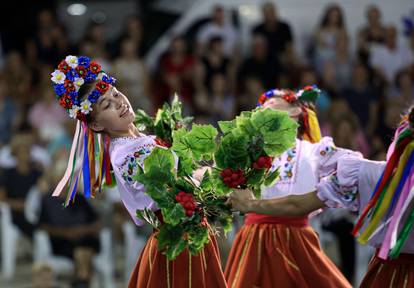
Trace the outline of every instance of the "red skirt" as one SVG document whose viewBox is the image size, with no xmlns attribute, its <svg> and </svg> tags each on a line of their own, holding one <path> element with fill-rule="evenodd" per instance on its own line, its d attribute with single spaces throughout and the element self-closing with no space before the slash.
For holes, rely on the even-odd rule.
<svg viewBox="0 0 414 288">
<path fill-rule="evenodd" d="M 401 254 L 398 258 L 391 260 L 384 260 L 374 256 L 369 265 L 367 273 L 364 278 L 360 286 L 360 287 L 365 288 L 369 288 L 373 287 L 378 288 L 387 287 L 403 288 L 414 287 L 414 254 Z"/>
<path fill-rule="evenodd" d="M 210 241 L 197 256 L 193 256 L 186 250 L 181 253 L 174 261 L 169 261 L 157 248 L 156 231 L 150 237 L 146 244 L 134 269 L 129 281 L 128 288 L 189 288 L 193 287 L 202 288 L 226 288 L 226 282 L 221 267 L 220 259 L 216 241 L 214 236 L 210 234 Z"/>
<path fill-rule="evenodd" d="M 292 217 L 276 217 L 251 213 L 246 216 L 245 224 L 238 233 L 234 242 L 225 271 L 225 275 L 229 288 L 251 288 L 255 287 L 266 288 L 312 287 L 325 288 L 351 287 L 350 284 L 337 268 L 321 250 L 317 235 L 309 225 L 307 217 L 296 218 Z"/>
</svg>

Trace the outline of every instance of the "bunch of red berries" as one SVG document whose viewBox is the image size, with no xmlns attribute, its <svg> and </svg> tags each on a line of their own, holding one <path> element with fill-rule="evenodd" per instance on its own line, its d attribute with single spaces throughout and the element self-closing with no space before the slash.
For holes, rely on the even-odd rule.
<svg viewBox="0 0 414 288">
<path fill-rule="evenodd" d="M 252 167 L 255 169 L 267 169 L 271 168 L 273 160 L 273 158 L 268 156 L 260 156 L 258 160 L 257 161 L 253 163 Z"/>
<path fill-rule="evenodd" d="M 227 186 L 231 188 L 235 188 L 246 183 L 246 179 L 242 170 L 240 169 L 239 169 L 235 171 L 231 168 L 226 168 L 220 174 L 223 179 L 223 181 Z"/>
<path fill-rule="evenodd" d="M 196 208 L 196 206 L 197 206 L 192 194 L 181 191 L 175 196 L 176 201 L 181 204 L 184 209 L 185 209 L 186 215 L 186 216 L 190 217 L 193 215 Z"/>
</svg>

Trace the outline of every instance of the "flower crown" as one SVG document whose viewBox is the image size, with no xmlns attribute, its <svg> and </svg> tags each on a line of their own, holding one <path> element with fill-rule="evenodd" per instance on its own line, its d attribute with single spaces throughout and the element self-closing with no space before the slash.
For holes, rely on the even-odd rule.
<svg viewBox="0 0 414 288">
<path fill-rule="evenodd" d="M 78 57 L 70 55 L 61 61 L 57 68 L 51 75 L 52 75 L 51 79 L 54 84 L 54 90 L 61 106 L 66 109 L 70 117 L 81 120 L 85 120 L 86 115 L 92 111 L 92 104 L 96 102 L 109 88 L 113 84 L 115 83 L 115 79 L 107 75 L 96 61 L 90 61 L 89 57 L 83 56 Z M 94 89 L 82 103 L 78 96 L 78 92 L 82 85 L 86 83 L 91 83 L 98 79 L 99 80 Z"/>
<path fill-rule="evenodd" d="M 287 89 L 276 89 L 270 90 L 264 93 L 260 96 L 258 101 L 258 105 L 261 106 L 270 98 L 274 97 L 278 97 L 283 99 L 289 103 L 294 103 L 298 101 L 305 102 L 315 102 L 321 91 L 315 84 L 311 86 L 306 86 L 302 89 L 299 90 L 295 93 L 294 91 Z"/>
</svg>

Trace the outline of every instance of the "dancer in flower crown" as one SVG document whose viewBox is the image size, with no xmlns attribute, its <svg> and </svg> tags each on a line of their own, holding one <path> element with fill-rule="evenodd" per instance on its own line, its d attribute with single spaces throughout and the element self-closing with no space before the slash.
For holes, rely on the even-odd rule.
<svg viewBox="0 0 414 288">
<path fill-rule="evenodd" d="M 245 218 L 245 224 L 238 233 L 234 242 L 225 271 L 228 286 L 232 288 L 271 287 L 351 287 L 347 280 L 323 252 L 320 247 L 317 235 L 308 224 L 309 214 L 304 214 L 297 217 L 275 217 L 258 213 L 248 213 Z M 275 199 L 292 195 L 302 195 L 314 190 L 321 177 L 332 172 L 337 160 L 353 152 L 335 147 L 331 138 L 321 138 L 320 131 L 313 104 L 318 95 L 319 91 L 316 87 L 307 87 L 297 93 L 287 90 L 272 90 L 262 95 L 259 100 L 259 104 L 266 108 L 278 109 L 288 112 L 291 118 L 297 120 L 300 125 L 295 146 L 285 152 L 273 161 L 271 169 L 280 168 L 280 179 L 274 186 L 262 189 L 261 193 L 262 199 Z"/>
<path fill-rule="evenodd" d="M 96 192 L 101 190 L 103 181 L 110 185 L 114 181 L 111 177 L 111 165 L 122 201 L 137 226 L 143 224 L 136 216 L 136 210 L 148 208 L 160 215 L 155 201 L 145 194 L 145 187 L 133 179 L 144 160 L 159 143 L 155 137 L 141 134 L 133 124 L 135 116 L 127 97 L 114 86 L 115 79 L 105 74 L 98 63 L 84 56 L 79 57 L 67 56 L 52 74 L 53 85 L 60 104 L 66 109 L 70 117 L 78 120 L 67 169 L 63 178 L 52 195 L 58 196 L 67 184 L 68 190 L 66 206 L 76 199 L 77 186 L 82 177 L 84 194 L 88 198 L 93 198 Z M 177 288 L 186 287 L 226 287 L 225 279 L 221 270 L 218 249 L 213 235 L 209 235 L 210 241 L 197 256 L 193 256 L 186 250 L 179 255 L 174 261 L 170 261 L 157 248 L 156 230 L 149 239 L 138 261 L 129 281 L 128 287 L 173 287 Z"/>
<path fill-rule="evenodd" d="M 246 212 L 252 212 L 285 217 L 296 217 L 300 215 L 306 215 L 322 207 L 341 208 L 359 212 L 360 217 L 352 233 L 359 236 L 359 242 L 366 243 L 378 249 L 376 253 L 369 264 L 368 271 L 363 280 L 360 287 L 414 287 L 414 234 L 412 230 L 414 219 L 413 201 L 414 197 L 414 108 L 411 108 L 395 132 L 395 136 L 387 154 L 387 161 L 371 161 L 355 155 L 349 155 L 338 160 L 336 172 L 326 177 L 320 181 L 316 190 L 308 194 L 289 196 L 277 199 L 263 200 L 255 200 L 251 191 L 243 190 L 238 190 L 230 196 L 230 201 L 235 209 Z"/>
</svg>

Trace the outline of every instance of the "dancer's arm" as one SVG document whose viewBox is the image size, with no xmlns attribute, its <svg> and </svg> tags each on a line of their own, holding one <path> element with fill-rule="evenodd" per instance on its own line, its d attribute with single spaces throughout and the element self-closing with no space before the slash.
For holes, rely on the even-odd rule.
<svg viewBox="0 0 414 288">
<path fill-rule="evenodd" d="M 234 209 L 245 213 L 250 212 L 261 214 L 267 214 L 275 216 L 303 216 L 321 208 L 325 207 L 324 203 L 317 197 L 316 191 L 311 192 L 303 195 L 292 195 L 281 198 L 260 200 L 255 198 L 250 190 L 240 190 L 236 189 L 229 197 L 229 202 Z"/>
</svg>

